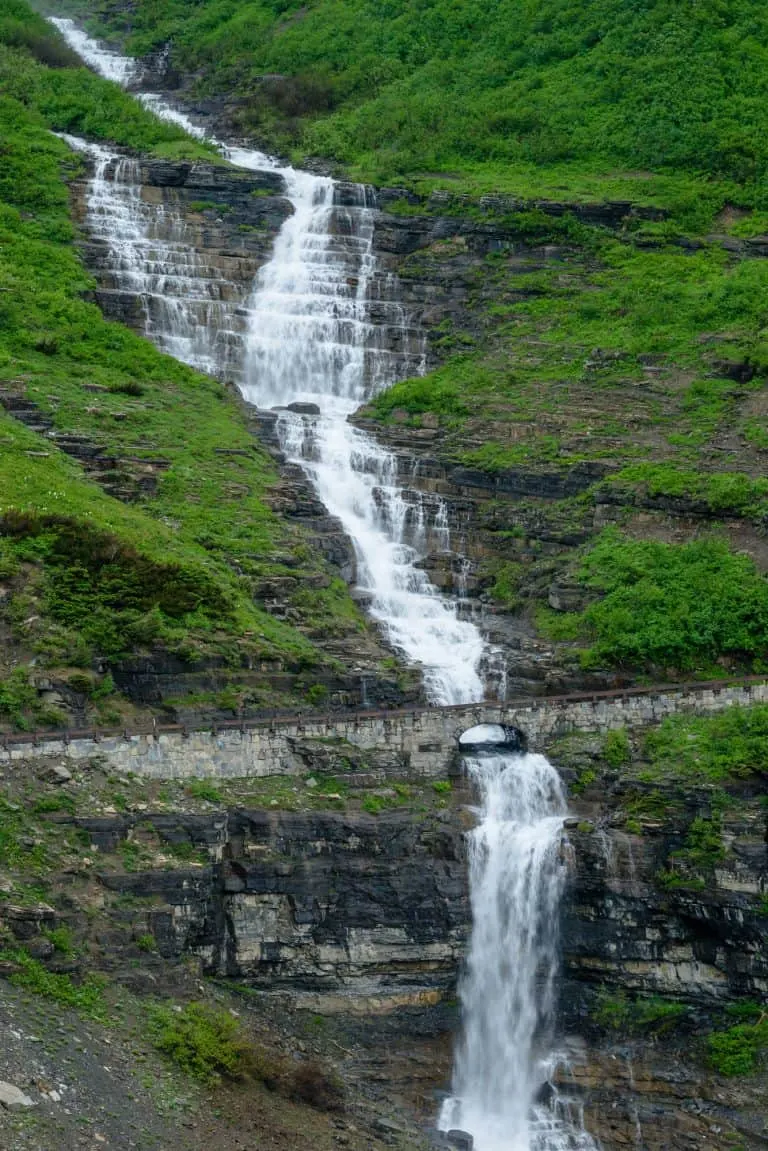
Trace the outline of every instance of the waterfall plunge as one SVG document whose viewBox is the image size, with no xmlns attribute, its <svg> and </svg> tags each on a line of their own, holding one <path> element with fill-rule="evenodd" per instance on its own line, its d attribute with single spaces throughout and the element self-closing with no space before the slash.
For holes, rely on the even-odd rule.
<svg viewBox="0 0 768 1151">
<path fill-rule="evenodd" d="M 570 1113 L 569 1104 L 550 1088 L 551 1102 L 547 1107 L 536 1100 L 559 1060 L 550 1053 L 558 956 L 557 925 L 566 872 L 561 850 L 565 801 L 558 773 L 544 756 L 533 754 L 505 754 L 488 752 L 465 758 L 466 769 L 481 795 L 477 826 L 468 835 L 473 929 L 460 991 L 464 1029 L 456 1054 L 452 1097 L 443 1105 L 438 1126 L 443 1130 L 460 1128 L 473 1134 L 476 1151 L 594 1151 L 595 1143 Z"/>
</svg>

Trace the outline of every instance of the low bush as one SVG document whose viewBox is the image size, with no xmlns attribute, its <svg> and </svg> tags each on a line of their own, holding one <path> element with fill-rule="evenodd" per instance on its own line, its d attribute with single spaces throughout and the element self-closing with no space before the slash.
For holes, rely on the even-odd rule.
<svg viewBox="0 0 768 1151">
<path fill-rule="evenodd" d="M 607 763 L 612 767 L 617 769 L 630 763 L 631 753 L 629 738 L 625 728 L 608 731 L 603 742 L 603 755 Z"/>
<path fill-rule="evenodd" d="M 660 671 L 668 669 L 685 672 L 714 665 L 725 656 L 741 667 L 762 670 L 768 648 L 768 582 L 749 557 L 732 552 L 724 541 L 712 538 L 684 545 L 632 540 L 609 528 L 584 557 L 579 575 L 580 581 L 601 596 L 578 617 L 583 635 L 592 641 L 583 661 L 591 667 L 608 664 Z"/>
<path fill-rule="evenodd" d="M 222 805 L 224 801 L 223 795 L 212 780 L 204 779 L 194 779 L 189 781 L 185 787 L 185 791 L 190 797 L 202 800 L 217 805 Z"/>
<path fill-rule="evenodd" d="M 182 1008 L 156 1004 L 149 1012 L 149 1034 L 155 1046 L 184 1072 L 206 1083 L 214 1083 L 223 1078 L 236 1080 L 248 1077 L 254 1071 L 256 1052 L 241 1025 L 228 1011 L 193 1001 Z"/>
<path fill-rule="evenodd" d="M 710 1066 L 721 1074 L 730 1077 L 748 1075 L 756 1071 L 768 1055 L 768 1013 L 756 1003 L 747 1002 L 743 1004 L 733 1004 L 728 1013 L 741 1017 L 744 1021 L 710 1036 L 707 1043 L 707 1057 Z"/>
</svg>

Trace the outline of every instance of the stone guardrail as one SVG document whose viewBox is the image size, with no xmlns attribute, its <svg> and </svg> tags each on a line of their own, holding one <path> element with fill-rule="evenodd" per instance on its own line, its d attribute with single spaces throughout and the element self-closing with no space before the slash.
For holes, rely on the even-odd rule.
<svg viewBox="0 0 768 1151">
<path fill-rule="evenodd" d="M 257 717 L 235 719 L 192 729 L 181 724 L 152 723 L 132 729 L 98 729 L 20 733 L 0 738 L 0 764 L 34 756 L 82 761 L 99 755 L 109 760 L 111 768 L 156 778 L 266 776 L 276 774 L 299 774 L 307 770 L 299 745 L 308 740 L 340 740 L 365 751 L 386 753 L 390 771 L 435 777 L 448 771 L 455 757 L 459 734 L 477 723 L 504 723 L 524 730 L 533 748 L 571 731 L 604 732 L 612 728 L 657 722 L 676 711 L 716 711 L 740 704 L 768 702 L 768 680 L 757 676 L 734 681 L 661 685 L 555 696 L 530 697 L 505 702 L 384 710 L 353 710 L 323 713 L 267 713 Z"/>
</svg>

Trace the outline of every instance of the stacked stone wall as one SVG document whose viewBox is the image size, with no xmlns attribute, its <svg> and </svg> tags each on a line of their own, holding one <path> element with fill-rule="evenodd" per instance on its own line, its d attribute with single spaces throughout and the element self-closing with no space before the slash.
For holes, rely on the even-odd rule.
<svg viewBox="0 0 768 1151">
<path fill-rule="evenodd" d="M 391 753 L 392 773 L 436 778 L 450 772 L 457 764 L 459 735 L 479 723 L 501 723 L 523 730 L 532 750 L 545 750 L 551 740 L 575 731 L 602 733 L 616 728 L 649 725 L 680 711 L 707 713 L 768 701 L 768 682 L 752 682 L 667 688 L 654 691 L 524 700 L 501 705 L 485 704 L 373 713 L 355 712 L 333 715 L 254 720 L 228 728 L 191 731 L 164 728 L 160 725 L 149 732 L 59 735 L 45 734 L 7 738 L 0 746 L 0 763 L 27 758 L 31 755 L 80 761 L 99 756 L 106 758 L 113 769 L 155 779 L 210 777 L 226 778 L 300 774 L 307 769 L 302 750 L 309 741 L 345 743 L 361 750 Z"/>
</svg>

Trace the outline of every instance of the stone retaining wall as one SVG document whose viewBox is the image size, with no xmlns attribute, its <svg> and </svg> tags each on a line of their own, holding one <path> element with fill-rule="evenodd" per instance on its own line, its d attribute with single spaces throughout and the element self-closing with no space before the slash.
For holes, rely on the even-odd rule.
<svg viewBox="0 0 768 1151">
<path fill-rule="evenodd" d="M 158 730 L 154 733 L 113 735 L 91 738 L 42 736 L 32 743 L 29 738 L 0 745 L 0 764 L 30 757 L 53 757 L 77 761 L 99 756 L 106 758 L 113 770 L 161 779 L 193 777 L 258 777 L 306 772 L 306 760 L 299 751 L 312 741 L 350 744 L 365 751 L 390 752 L 393 771 L 427 777 L 443 776 L 456 764 L 458 736 L 477 723 L 503 723 L 523 730 L 532 749 L 545 749 L 550 740 L 573 731 L 599 732 L 657 722 L 676 711 L 716 712 L 732 706 L 768 702 L 768 682 L 731 685 L 671 688 L 645 693 L 521 701 L 503 705 L 483 704 L 398 712 L 252 721 L 241 729 L 183 732 Z"/>
</svg>

